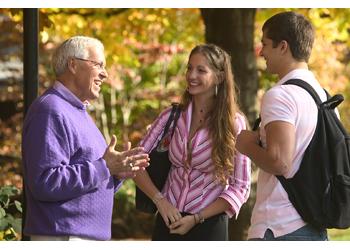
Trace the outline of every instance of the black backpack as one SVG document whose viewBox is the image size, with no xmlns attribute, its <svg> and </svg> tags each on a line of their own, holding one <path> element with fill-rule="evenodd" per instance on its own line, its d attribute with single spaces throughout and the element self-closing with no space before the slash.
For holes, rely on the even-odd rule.
<svg viewBox="0 0 350 250">
<path fill-rule="evenodd" d="M 282 176 L 276 176 L 288 194 L 289 199 L 304 221 L 318 228 L 333 228 L 344 229 L 350 227 L 350 138 L 337 116 L 334 110 L 344 99 L 342 95 L 336 95 L 331 98 L 327 92 L 327 101 L 322 102 L 317 93 L 310 85 L 299 79 L 292 79 L 282 84 L 287 85 L 287 84 L 296 85 L 304 89 L 312 96 L 316 103 L 318 108 L 318 117 L 316 129 L 310 143 L 304 153 L 299 169 L 293 177 L 287 179 Z"/>
</svg>

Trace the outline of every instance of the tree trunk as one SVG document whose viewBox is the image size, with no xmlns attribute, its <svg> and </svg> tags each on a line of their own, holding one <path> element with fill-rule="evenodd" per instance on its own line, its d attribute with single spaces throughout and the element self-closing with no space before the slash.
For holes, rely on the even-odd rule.
<svg viewBox="0 0 350 250">
<path fill-rule="evenodd" d="M 240 91 L 239 100 L 240 105 L 243 111 L 247 116 L 251 124 L 256 117 L 256 113 L 255 106 L 258 87 L 258 79 L 254 45 L 254 28 L 256 9 L 201 9 L 201 13 L 205 24 L 205 37 L 207 42 L 218 45 L 231 55 L 232 59 L 232 65 L 235 81 Z"/>
<path fill-rule="evenodd" d="M 256 117 L 256 112 L 255 107 L 258 88 L 258 79 L 254 45 L 254 28 L 256 9 L 201 9 L 201 13 L 205 24 L 205 37 L 207 42 L 218 45 L 230 54 L 232 59 L 232 67 L 235 81 L 240 91 L 239 96 L 239 103 L 243 111 L 246 115 L 251 125 Z M 250 224 L 251 213 L 255 200 L 255 182 L 252 186 L 251 194 L 247 203 L 242 207 L 237 220 L 231 219 L 229 223 L 229 234 L 230 240 L 245 240 L 247 236 L 247 230 Z"/>
</svg>

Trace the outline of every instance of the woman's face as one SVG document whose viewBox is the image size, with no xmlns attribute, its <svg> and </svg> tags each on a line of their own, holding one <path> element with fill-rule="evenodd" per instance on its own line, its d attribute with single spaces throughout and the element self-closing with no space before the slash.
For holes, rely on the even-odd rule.
<svg viewBox="0 0 350 250">
<path fill-rule="evenodd" d="M 186 79 L 188 86 L 188 91 L 192 96 L 199 95 L 204 95 L 213 96 L 215 92 L 215 88 L 216 78 L 215 73 L 210 67 L 208 63 L 206 58 L 200 53 L 194 53 L 189 59 L 186 75 Z"/>
</svg>

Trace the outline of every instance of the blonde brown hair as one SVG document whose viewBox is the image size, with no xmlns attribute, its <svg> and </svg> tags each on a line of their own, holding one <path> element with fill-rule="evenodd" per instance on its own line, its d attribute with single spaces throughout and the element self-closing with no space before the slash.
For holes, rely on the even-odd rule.
<svg viewBox="0 0 350 250">
<path fill-rule="evenodd" d="M 235 138 L 236 133 L 235 122 L 236 114 L 241 112 L 238 105 L 237 100 L 236 88 L 231 67 L 231 58 L 226 52 L 216 45 L 210 44 L 202 44 L 204 45 L 199 45 L 192 49 L 189 58 L 193 55 L 198 53 L 204 56 L 207 60 L 209 66 L 215 73 L 217 80 L 218 78 L 217 93 L 215 97 L 212 108 L 208 113 L 207 126 L 212 142 L 212 150 L 211 157 L 215 167 L 215 176 L 217 180 L 224 185 L 227 181 L 230 174 L 233 172 L 234 168 L 233 158 L 235 154 Z M 186 90 L 182 97 L 181 103 L 184 110 L 188 106 L 192 99 L 192 95 Z"/>
</svg>

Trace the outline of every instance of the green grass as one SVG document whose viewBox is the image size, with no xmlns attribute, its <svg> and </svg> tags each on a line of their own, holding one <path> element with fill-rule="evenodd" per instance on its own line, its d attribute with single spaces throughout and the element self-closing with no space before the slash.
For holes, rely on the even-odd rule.
<svg viewBox="0 0 350 250">
<path fill-rule="evenodd" d="M 343 230 L 335 229 L 329 229 L 328 232 L 329 240 L 334 241 L 349 241 L 350 239 L 350 228 L 348 229 Z"/>
</svg>

